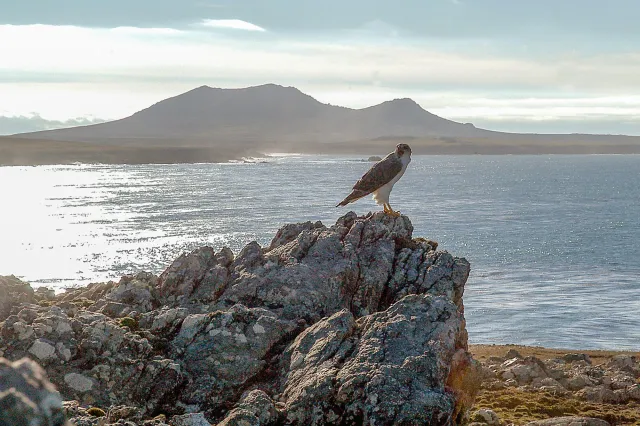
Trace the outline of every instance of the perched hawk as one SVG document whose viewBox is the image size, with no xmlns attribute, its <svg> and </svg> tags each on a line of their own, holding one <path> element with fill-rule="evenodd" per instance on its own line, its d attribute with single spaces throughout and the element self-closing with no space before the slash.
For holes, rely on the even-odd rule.
<svg viewBox="0 0 640 426">
<path fill-rule="evenodd" d="M 384 206 L 384 212 L 392 216 L 398 217 L 400 213 L 393 210 L 389 203 L 389 196 L 394 184 L 402 177 L 407 167 L 411 160 L 411 148 L 406 144 L 398 144 L 395 151 L 388 154 L 385 158 L 373 165 L 369 171 L 353 186 L 353 191 L 341 202 L 335 207 L 344 206 L 365 196 L 372 193 L 373 197 L 377 204 Z"/>
</svg>

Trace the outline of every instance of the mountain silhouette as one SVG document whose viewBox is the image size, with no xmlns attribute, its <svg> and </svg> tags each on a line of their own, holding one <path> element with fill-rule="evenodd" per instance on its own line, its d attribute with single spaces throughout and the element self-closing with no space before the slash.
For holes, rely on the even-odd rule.
<svg viewBox="0 0 640 426">
<path fill-rule="evenodd" d="M 559 154 L 640 153 L 640 137 L 617 135 L 565 134 L 561 135 L 523 134 L 496 132 L 445 119 L 427 111 L 411 99 L 394 99 L 368 108 L 354 109 L 322 103 L 293 87 L 268 84 L 238 89 L 225 89 L 202 86 L 159 102 L 126 118 L 93 125 L 21 134 L 0 138 L 0 164 L 58 164 L 68 162 L 142 163 L 149 162 L 215 162 L 276 152 L 339 154 L 385 155 L 400 141 L 409 142 L 415 154 Z"/>
<path fill-rule="evenodd" d="M 93 125 L 21 134 L 16 136 L 29 138 L 121 144 L 125 143 L 159 145 L 180 141 L 194 145 L 214 145 L 225 142 L 252 142 L 257 144 L 273 142 L 346 142 L 389 137 L 416 138 L 431 136 L 458 137 L 482 137 L 495 133 L 445 119 L 426 111 L 411 99 L 397 99 L 363 109 L 354 109 L 324 104 L 293 87 L 285 87 L 273 84 L 237 89 L 225 89 L 202 86 L 177 96 L 159 102 L 124 119 Z"/>
</svg>

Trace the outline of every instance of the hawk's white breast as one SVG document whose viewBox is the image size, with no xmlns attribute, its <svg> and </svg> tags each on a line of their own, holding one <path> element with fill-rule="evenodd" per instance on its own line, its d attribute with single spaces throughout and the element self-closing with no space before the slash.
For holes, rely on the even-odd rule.
<svg viewBox="0 0 640 426">
<path fill-rule="evenodd" d="M 411 160 L 410 153 L 406 153 L 399 158 L 402 164 L 402 167 L 398 174 L 394 177 L 386 184 L 381 187 L 377 190 L 373 192 L 373 198 L 377 204 L 381 205 L 385 203 L 389 204 L 389 196 L 394 184 L 402 177 L 405 172 L 407 167 Z"/>
</svg>

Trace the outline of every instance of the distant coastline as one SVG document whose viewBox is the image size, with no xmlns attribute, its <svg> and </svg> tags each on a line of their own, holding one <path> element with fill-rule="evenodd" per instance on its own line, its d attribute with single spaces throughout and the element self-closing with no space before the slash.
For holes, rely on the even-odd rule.
<svg viewBox="0 0 640 426">
<path fill-rule="evenodd" d="M 239 89 L 222 89 L 203 86 L 161 101 L 126 118 L 103 123 L 0 137 L 0 165 L 31 165 L 83 163 L 126 164 L 220 163 L 263 155 L 268 152 L 341 155 L 384 156 L 399 142 L 409 143 L 414 154 L 457 155 L 640 154 L 640 136 L 580 134 L 544 134 L 508 133 L 479 128 L 470 123 L 460 123 L 432 114 L 410 99 L 394 99 L 366 108 L 354 109 L 325 104 L 293 87 L 266 84 Z"/>
<path fill-rule="evenodd" d="M 245 149 L 230 148 L 226 149 L 205 147 L 141 146 L 123 146 L 47 140 L 34 140 L 9 137 L 0 137 L 0 166 L 17 166 L 58 165 L 79 163 L 86 164 L 171 164 L 194 163 L 222 163 L 242 159 L 248 157 L 260 157 L 265 155 L 257 151 Z"/>
<path fill-rule="evenodd" d="M 238 146 L 234 143 L 222 144 L 213 147 L 201 146 L 163 146 L 159 145 L 143 146 L 128 146 L 36 139 L 25 139 L 14 137 L 0 137 L 0 166 L 17 166 L 58 165 L 79 163 L 86 164 L 173 164 L 196 163 L 221 163 L 241 161 L 246 158 L 268 156 L 270 152 L 290 154 L 360 155 L 365 159 L 370 156 L 383 156 L 393 148 L 398 141 L 393 139 L 383 140 L 336 143 L 307 143 L 280 145 L 276 148 L 267 144 L 253 148 Z M 545 143 L 519 143 L 507 144 L 503 141 L 483 141 L 461 140 L 454 143 L 441 141 L 437 139 L 416 139 L 410 142 L 416 155 L 524 155 L 583 154 L 640 154 L 640 145 L 626 144 L 585 143 L 581 144 Z"/>
</svg>

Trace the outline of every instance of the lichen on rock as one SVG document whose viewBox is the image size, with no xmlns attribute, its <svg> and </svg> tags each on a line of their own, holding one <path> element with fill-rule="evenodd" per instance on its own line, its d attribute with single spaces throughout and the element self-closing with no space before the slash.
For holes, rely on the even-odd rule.
<svg viewBox="0 0 640 426">
<path fill-rule="evenodd" d="M 359 217 L 351 211 L 329 227 L 317 222 L 284 225 L 266 248 L 252 241 L 235 256 L 229 249 L 200 248 L 179 257 L 159 277 L 146 272 L 124 277 L 117 283 L 94 284 L 52 297 L 46 292 L 33 296 L 26 287 L 12 279 L 1 305 L 6 319 L 0 327 L 0 347 L 8 359 L 30 357 L 41 362 L 66 399 L 77 400 L 79 405 L 67 404 L 68 411 L 81 424 L 94 424 L 84 407 L 94 404 L 105 408 L 107 421 L 163 422 L 153 418 L 161 413 L 169 424 L 278 425 L 430 424 L 435 426 L 459 423 L 472 404 L 479 385 L 479 368 L 468 352 L 462 296 L 470 267 L 467 261 L 437 249 L 437 243 L 413 236 L 413 227 L 406 215 L 395 218 L 379 213 Z M 35 297 L 48 297 L 46 306 L 37 305 Z"/>
</svg>

